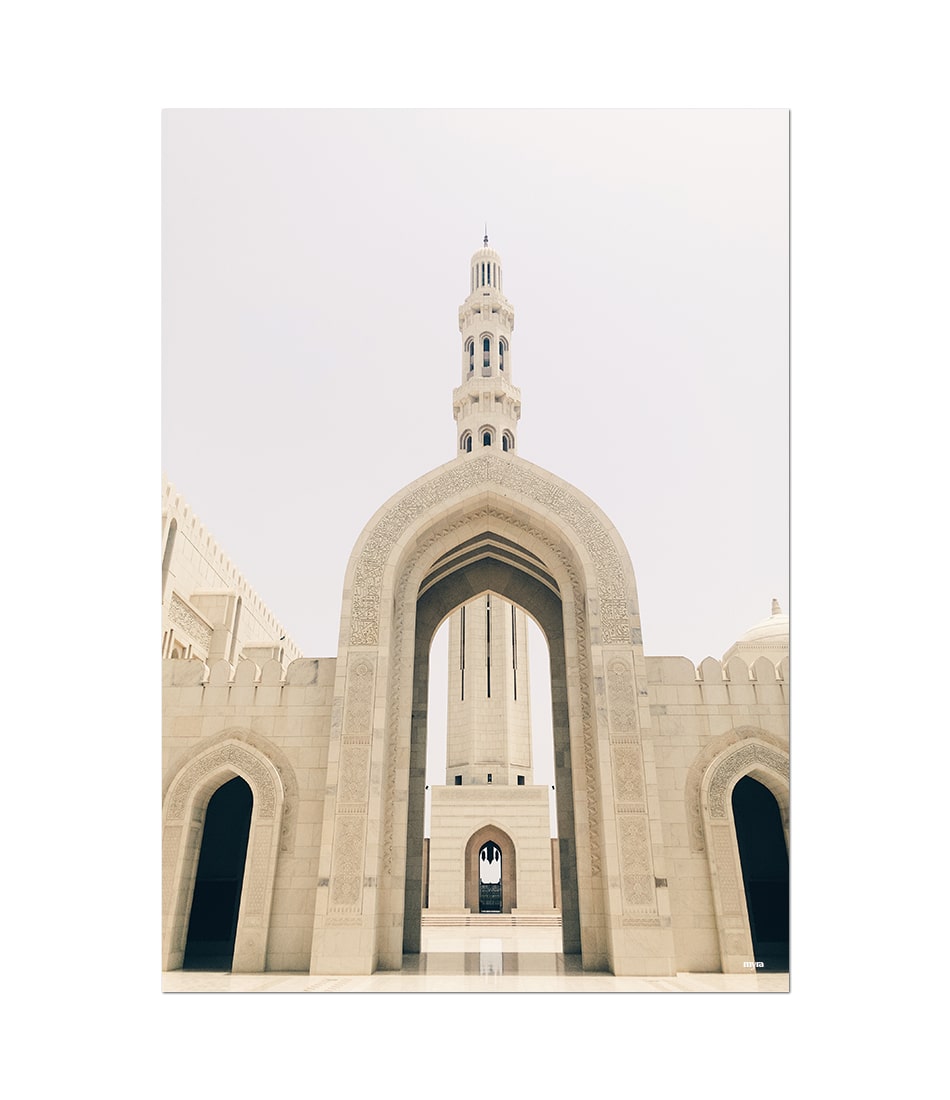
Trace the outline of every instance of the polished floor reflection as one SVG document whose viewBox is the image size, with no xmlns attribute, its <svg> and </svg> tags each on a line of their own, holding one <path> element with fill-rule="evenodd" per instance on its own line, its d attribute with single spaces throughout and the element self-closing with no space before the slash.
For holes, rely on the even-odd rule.
<svg viewBox="0 0 950 1100">
<path fill-rule="evenodd" d="M 304 974 L 238 974 L 196 971 L 174 971 L 162 975 L 162 989 L 170 992 L 514 992 L 788 992 L 789 974 L 679 974 L 667 977 L 623 977 L 582 971 L 579 957 L 560 954 L 560 929 L 539 928 L 432 928 L 423 930 L 423 954 L 404 957 L 403 970 L 363 976 L 323 976 Z"/>
</svg>

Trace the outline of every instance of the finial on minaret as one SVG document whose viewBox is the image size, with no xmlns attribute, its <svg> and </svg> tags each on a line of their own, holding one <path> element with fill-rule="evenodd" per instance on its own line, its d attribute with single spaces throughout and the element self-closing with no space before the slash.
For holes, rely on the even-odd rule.
<svg viewBox="0 0 950 1100">
<path fill-rule="evenodd" d="M 773 598 L 772 601 L 772 609 L 771 613 L 773 616 L 783 613 L 781 608 L 777 599 Z"/>
<path fill-rule="evenodd" d="M 485 234 L 483 240 L 483 245 L 487 248 L 489 241 L 487 231 L 487 223 L 485 223 Z"/>
</svg>

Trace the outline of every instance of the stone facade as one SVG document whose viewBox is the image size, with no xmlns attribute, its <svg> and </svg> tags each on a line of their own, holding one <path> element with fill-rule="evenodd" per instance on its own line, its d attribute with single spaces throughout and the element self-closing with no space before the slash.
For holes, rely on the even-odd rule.
<svg viewBox="0 0 950 1100">
<path fill-rule="evenodd" d="M 683 971 L 740 971 L 757 964 L 733 791 L 748 776 L 768 792 L 787 843 L 789 805 L 787 632 L 767 631 L 767 653 L 757 654 L 755 636 L 725 663 L 643 655 L 636 581 L 626 548 L 605 514 L 579 490 L 514 453 L 515 404 L 504 401 L 511 383 L 508 322 L 497 253 L 485 248 L 472 258 L 472 293 L 463 308 L 463 377 L 468 368 L 465 340 L 482 332 L 471 313 L 473 297 L 496 305 L 486 364 L 480 357 L 462 387 L 501 386 L 481 445 L 460 446 L 456 458 L 409 485 L 382 506 L 357 540 L 345 576 L 339 652 L 335 658 L 303 659 L 250 590 L 190 517 L 173 518 L 168 490 L 163 528 L 163 655 L 186 638 L 192 659 L 165 661 L 163 965 L 167 970 L 183 965 L 208 802 L 224 783 L 238 776 L 253 792 L 253 807 L 233 937 L 233 970 L 309 970 L 316 974 L 356 974 L 401 967 L 403 954 L 419 951 L 424 879 L 425 750 L 429 644 L 438 625 L 458 608 L 487 593 L 527 610 L 543 630 L 550 646 L 558 832 L 556 861 L 533 806 L 547 788 L 507 786 L 517 809 L 498 843 L 518 904 L 550 908 L 551 875 L 559 875 L 564 951 L 581 954 L 586 969 L 655 976 Z M 458 907 L 475 841 L 498 826 L 486 786 L 460 786 L 433 793 L 433 837 L 429 846 L 430 908 Z M 189 533 L 189 577 L 167 545 L 172 518 Z M 432 894 L 433 869 L 462 861 L 453 886 Z"/>
</svg>

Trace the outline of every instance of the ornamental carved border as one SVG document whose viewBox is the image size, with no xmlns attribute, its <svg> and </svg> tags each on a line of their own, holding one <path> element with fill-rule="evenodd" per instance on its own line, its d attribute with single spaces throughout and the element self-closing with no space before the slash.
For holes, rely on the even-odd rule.
<svg viewBox="0 0 950 1100">
<path fill-rule="evenodd" d="M 757 763 L 761 763 L 780 775 L 787 781 L 789 777 L 789 758 L 762 744 L 751 743 L 730 754 L 717 768 L 711 779 L 708 791 L 709 816 L 714 819 L 721 819 L 727 817 L 726 795 L 732 781 L 736 776 L 747 771 Z"/>
<path fill-rule="evenodd" d="M 378 645 L 380 607 L 383 573 L 394 546 L 415 519 L 449 499 L 468 490 L 483 490 L 490 485 L 518 492 L 542 505 L 561 518 L 578 537 L 594 562 L 603 644 L 630 643 L 631 636 L 624 569 L 611 536 L 601 521 L 574 493 L 516 462 L 492 455 L 466 460 L 445 470 L 398 501 L 377 523 L 364 545 L 355 570 L 351 607 L 350 646 Z"/>
<path fill-rule="evenodd" d="M 585 614 L 585 603 L 576 570 L 559 545 L 531 524 L 515 519 L 505 512 L 488 507 L 467 514 L 433 533 L 419 546 L 403 570 L 396 597 L 391 651 L 392 657 L 388 740 L 383 865 L 383 874 L 391 874 L 393 858 L 394 818 L 396 802 L 396 779 L 398 766 L 401 675 L 404 647 L 406 594 L 410 576 L 421 557 L 436 543 L 454 531 L 473 522 L 498 518 L 506 525 L 526 532 L 546 546 L 555 554 L 569 578 L 573 596 L 578 659 L 588 823 L 592 875 L 601 875 L 600 825 L 593 738 L 589 651 Z"/>
<path fill-rule="evenodd" d="M 179 597 L 177 593 L 173 593 L 168 612 L 169 620 L 182 628 L 196 643 L 205 648 L 209 648 L 213 632 L 211 626 L 202 619 Z"/>
<path fill-rule="evenodd" d="M 701 792 L 703 778 L 714 761 L 732 746 L 755 740 L 771 747 L 779 759 L 784 761 L 782 769 L 775 769 L 773 764 L 761 760 L 788 779 L 789 775 L 788 750 L 787 743 L 777 736 L 757 727 L 743 726 L 729 731 L 710 742 L 695 759 L 688 770 L 684 790 L 690 847 L 691 852 L 702 853 L 706 849 Z"/>
<path fill-rule="evenodd" d="M 182 813 L 183 799 L 187 800 L 195 784 L 219 764 L 241 762 L 244 758 L 213 755 L 214 764 L 208 768 L 202 765 L 208 753 L 217 746 L 227 745 L 246 746 L 249 751 L 247 760 L 254 760 L 253 753 L 266 759 L 278 774 L 283 793 L 281 811 L 279 852 L 292 854 L 295 846 L 297 813 L 299 800 L 295 773 L 292 765 L 282 751 L 265 739 L 248 729 L 227 729 L 194 747 L 187 755 L 195 763 L 182 776 L 175 788 L 176 794 L 169 804 L 168 820 L 178 820 Z M 255 781 L 266 775 L 266 784 L 271 786 L 272 794 L 267 800 L 269 805 L 275 805 L 277 800 L 270 777 L 258 760 Z M 165 797 L 169 796 L 174 777 L 183 768 L 180 762 L 175 767 L 166 786 Z M 274 816 L 273 808 L 269 814 L 263 814 L 264 797 L 261 793 L 262 816 Z M 187 790 L 180 785 L 187 780 L 190 784 Z"/>
<path fill-rule="evenodd" d="M 225 766 L 230 765 L 247 777 L 254 792 L 259 814 L 263 818 L 274 818 L 278 794 L 271 775 L 257 756 L 239 744 L 229 743 L 202 753 L 180 778 L 171 791 L 167 819 L 173 821 L 182 820 L 188 798 L 203 778 Z"/>
</svg>

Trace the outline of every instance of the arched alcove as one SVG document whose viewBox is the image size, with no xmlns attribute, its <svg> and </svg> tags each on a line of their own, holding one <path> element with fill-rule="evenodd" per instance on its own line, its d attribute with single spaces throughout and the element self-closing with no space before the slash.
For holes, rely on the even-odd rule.
<svg viewBox="0 0 950 1100">
<path fill-rule="evenodd" d="M 727 746 L 707 766 L 701 783 L 701 810 L 720 947 L 721 968 L 724 973 L 742 973 L 757 969 L 756 962 L 765 962 L 756 957 L 745 885 L 733 794 L 740 782 L 749 776 L 764 793 L 754 793 L 759 809 L 752 815 L 753 829 L 761 827 L 764 799 L 770 800 L 773 809 L 766 812 L 770 830 L 774 826 L 787 854 L 789 811 L 789 758 L 786 752 L 758 738 L 750 737 Z M 775 865 L 775 833 L 768 848 Z M 740 817 L 746 813 L 745 798 L 740 794 Z M 759 858 L 754 858 L 755 874 L 761 865 Z M 778 948 L 771 957 L 774 961 L 781 952 Z"/>
<path fill-rule="evenodd" d="M 495 825 L 489 824 L 476 831 L 469 839 L 465 849 L 464 863 L 465 867 L 465 906 L 471 912 L 495 911 L 510 914 L 517 906 L 517 886 L 516 853 L 514 843 L 506 832 Z M 501 868 L 501 874 L 499 883 L 501 899 L 499 909 L 483 909 L 480 899 L 481 856 L 487 845 L 497 847 Z"/>
<path fill-rule="evenodd" d="M 236 926 L 231 970 L 235 972 L 259 972 L 264 970 L 273 890 L 280 842 L 285 793 L 278 769 L 256 746 L 229 736 L 201 745 L 178 770 L 167 789 L 163 806 L 163 970 L 177 969 L 183 966 L 189 921 L 198 873 L 200 851 L 208 806 L 217 791 L 235 777 L 240 777 L 251 791 L 253 803 Z"/>
</svg>

